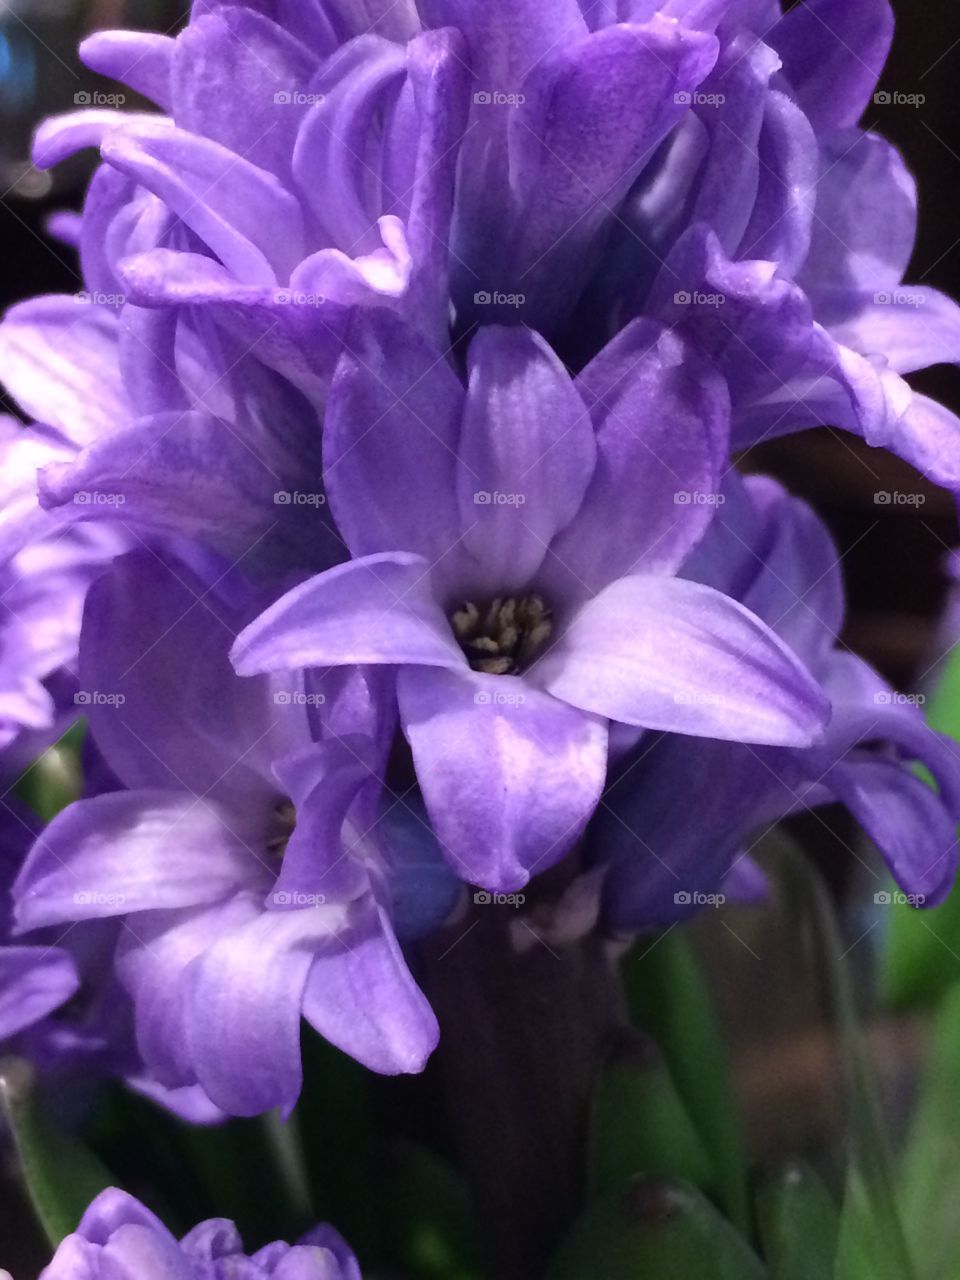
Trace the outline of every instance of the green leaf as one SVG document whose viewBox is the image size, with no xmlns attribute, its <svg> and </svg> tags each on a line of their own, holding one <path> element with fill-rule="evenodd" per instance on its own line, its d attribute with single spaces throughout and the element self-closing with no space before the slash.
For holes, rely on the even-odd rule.
<svg viewBox="0 0 960 1280">
<path fill-rule="evenodd" d="M 390 1199 L 396 1240 L 393 1249 L 404 1271 L 429 1280 L 479 1280 L 483 1274 L 471 1200 L 465 1184 L 454 1168 L 434 1152 L 411 1143 L 397 1143 L 390 1153 Z"/>
<path fill-rule="evenodd" d="M 705 1197 L 690 1186 L 653 1176 L 639 1176 L 613 1196 L 593 1204 L 574 1227 L 548 1269 L 546 1280 L 709 1280 L 766 1280 L 767 1271 L 745 1240 Z"/>
<path fill-rule="evenodd" d="M 26 1187 L 40 1223 L 52 1246 L 56 1247 L 64 1237 L 74 1231 L 90 1202 L 115 1181 L 96 1157 L 71 1135 L 61 1131 L 41 1111 L 35 1093 L 32 1068 L 23 1060 L 7 1058 L 0 1065 L 0 1097 L 15 1143 Z"/>
<path fill-rule="evenodd" d="M 878 1103 L 875 1084 L 860 1034 L 845 956 L 847 951 L 834 914 L 831 898 L 818 872 L 792 844 L 782 839 L 779 849 L 777 874 L 795 924 L 794 931 L 799 944 L 806 931 L 823 971 L 825 989 L 832 1002 L 831 1012 L 845 1074 L 849 1137 L 848 1169 L 841 1216 L 835 1280 L 914 1280 L 915 1274 L 909 1254 L 896 1195 L 884 1116 Z"/>
<path fill-rule="evenodd" d="M 48 822 L 67 805 L 79 797 L 82 789 L 82 772 L 80 762 L 80 752 L 86 729 L 85 721 L 78 721 L 54 744 L 45 750 L 23 773 L 16 784 L 16 793 L 44 822 Z"/>
<path fill-rule="evenodd" d="M 908 1238 L 921 1280 L 960 1280 L 960 1220 L 955 1210 L 960 1190 L 960 984 L 950 990 L 939 1010 L 918 1099 L 901 1162 L 899 1183 Z"/>
<path fill-rule="evenodd" d="M 681 1100 L 658 1047 L 652 1039 L 626 1029 L 616 1040 L 600 1073 L 592 1102 L 589 1141 L 588 1185 L 591 1196 L 606 1196 L 626 1183 L 630 1177 L 639 1173 L 657 1174 L 691 1183 L 708 1194 L 716 1193 L 716 1171 Z"/>
<path fill-rule="evenodd" d="M 662 1053 L 678 1094 L 704 1146 L 719 1179 L 718 1197 L 733 1221 L 745 1229 L 749 1221 L 746 1163 L 738 1106 L 735 1099 L 727 1056 L 714 1004 L 697 957 L 684 929 L 676 926 L 656 940 L 644 939 L 624 965 L 624 980 L 633 1021 L 655 1039 Z"/>
<path fill-rule="evenodd" d="M 839 1235 L 839 1210 L 828 1190 L 816 1175 L 806 1165 L 796 1162 L 761 1178 L 755 1194 L 755 1214 L 760 1242 L 771 1280 L 828 1280 L 833 1273 Z"/>
</svg>

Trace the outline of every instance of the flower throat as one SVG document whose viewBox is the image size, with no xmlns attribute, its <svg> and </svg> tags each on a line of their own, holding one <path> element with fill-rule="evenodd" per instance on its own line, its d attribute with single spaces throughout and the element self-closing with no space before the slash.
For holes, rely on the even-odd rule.
<svg viewBox="0 0 960 1280">
<path fill-rule="evenodd" d="M 486 674 L 501 675 L 518 674 L 527 668 L 541 652 L 552 632 L 552 612 L 539 595 L 532 594 L 518 597 L 497 597 L 488 606 L 478 607 L 474 602 L 466 602 L 450 617 L 453 631 L 473 670 Z"/>
</svg>

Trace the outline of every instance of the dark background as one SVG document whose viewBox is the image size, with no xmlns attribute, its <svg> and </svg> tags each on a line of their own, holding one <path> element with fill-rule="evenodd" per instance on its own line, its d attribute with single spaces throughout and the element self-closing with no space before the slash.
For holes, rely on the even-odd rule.
<svg viewBox="0 0 960 1280">
<path fill-rule="evenodd" d="M 771 471 L 816 507 L 832 529 L 841 553 L 850 606 L 845 640 L 903 689 L 920 688 L 939 650 L 936 629 L 948 587 L 944 562 L 958 540 L 953 499 L 918 478 L 906 465 L 847 436 L 825 430 L 778 441 L 751 454 L 750 468 Z M 47 237 L 44 222 L 53 210 L 78 207 L 88 170 L 82 161 L 50 177 L 33 172 L 27 159 L 31 129 L 46 115 L 72 108 L 76 93 L 111 88 L 78 66 L 74 47 L 87 31 L 120 25 L 174 30 L 187 3 L 161 0 L 15 0 L 0 16 L 0 306 L 42 292 L 71 292 L 81 287 L 72 253 Z M 866 122 L 899 146 L 917 178 L 920 197 L 919 235 L 908 279 L 960 296 L 960 113 L 956 106 L 960 56 L 960 8 L 955 0 L 893 0 L 899 23 L 893 51 L 880 88 L 926 97 L 921 106 L 871 106 Z M 23 1275 L 35 1274 L 43 1256 L 28 1211 L 0 1167 L 0 1239 L 4 1260 L 22 1254 Z M 914 385 L 960 413 L 960 370 L 941 367 L 912 379 Z M 843 845 L 850 833 L 842 816 L 827 815 L 837 834 L 836 847 L 821 821 L 814 832 L 817 856 L 826 869 L 846 867 Z M 873 496 L 878 489 L 924 492 L 926 500 L 920 509 L 876 506 Z M 838 889 L 842 870 L 830 872 Z"/>
</svg>

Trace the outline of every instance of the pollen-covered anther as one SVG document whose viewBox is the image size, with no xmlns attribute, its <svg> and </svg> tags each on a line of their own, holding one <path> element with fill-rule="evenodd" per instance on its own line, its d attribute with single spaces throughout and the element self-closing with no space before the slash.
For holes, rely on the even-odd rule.
<svg viewBox="0 0 960 1280">
<path fill-rule="evenodd" d="M 454 633 L 472 668 L 486 674 L 505 675 L 521 673 L 539 654 L 552 633 L 552 613 L 540 595 L 533 594 L 519 597 L 498 597 L 482 609 L 472 602 L 466 602 L 452 615 L 451 622 Z"/>
</svg>

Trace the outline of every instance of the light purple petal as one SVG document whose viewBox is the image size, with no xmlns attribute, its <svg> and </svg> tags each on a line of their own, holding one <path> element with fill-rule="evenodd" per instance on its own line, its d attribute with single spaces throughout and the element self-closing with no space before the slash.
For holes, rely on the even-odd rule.
<svg viewBox="0 0 960 1280">
<path fill-rule="evenodd" d="M 636 321 L 620 333 L 581 374 L 577 384 L 590 409 L 597 436 L 597 464 L 580 512 L 570 526 L 553 541 L 547 572 L 569 582 L 567 589 L 579 594 L 631 572 L 673 572 L 703 533 L 715 509 L 721 466 L 726 466 L 729 406 L 725 384 L 682 339 L 647 321 Z M 624 484 L 627 473 L 636 479 Z"/>
<path fill-rule="evenodd" d="M 304 995 L 303 1015 L 324 1037 L 370 1069 L 383 1074 L 417 1073 L 422 1070 L 438 1039 L 440 1030 L 427 1000 L 414 981 L 383 912 L 369 900 L 355 905 L 350 922 L 314 959 Z"/>
<path fill-rule="evenodd" d="M 531 876 L 560 860 L 579 837 L 599 798 L 605 776 L 607 729 L 602 720 L 569 707 L 518 678 L 449 671 L 407 671 L 400 672 L 398 687 L 402 725 L 412 748 L 418 776 L 433 829 L 448 860 L 461 878 L 496 891 L 510 892 L 523 886 Z"/>
<path fill-rule="evenodd" d="M 305 985 L 318 947 L 332 941 L 345 922 L 344 908 L 318 906 L 290 912 L 264 912 L 216 940 L 191 966 L 187 975 L 185 1023 L 190 1054 L 200 1083 L 215 1103 L 233 1115 L 254 1115 L 278 1106 L 289 1112 L 295 1103 L 301 1086 L 300 1019 Z"/>
<path fill-rule="evenodd" d="M 231 655 L 239 674 L 350 664 L 419 664 L 460 668 L 467 664 L 454 638 L 451 626 L 431 593 L 429 566 L 421 556 L 399 553 L 370 556 L 344 564 L 304 583 L 284 596 L 238 636 Z"/>
<path fill-rule="evenodd" d="M 495 596 L 526 585 L 538 569 L 553 537 L 574 519 L 593 475 L 597 451 L 588 409 L 560 361 L 543 339 L 526 328 L 486 326 L 475 336 L 468 354 L 469 380 L 458 459 L 457 482 L 464 546 L 476 559 L 475 590 Z"/>
<path fill-rule="evenodd" d="M 19 304 L 7 313 L 0 327 L 0 378 L 28 416 L 58 429 L 67 440 L 80 445 L 118 427 L 126 418 L 129 403 L 121 381 L 117 352 L 118 325 L 114 313 L 77 297 L 45 296 Z"/>
<path fill-rule="evenodd" d="M 939 363 L 960 363 L 960 307 L 951 299 L 931 288 L 906 284 L 889 290 L 879 290 L 862 298 L 859 309 L 851 313 L 849 318 L 831 325 L 831 331 L 838 341 L 863 354 L 885 358 L 891 368 L 899 374 L 908 374 Z"/>
<path fill-rule="evenodd" d="M 530 678 L 562 700 L 611 719 L 681 733 L 762 744 L 808 746 L 819 738 L 829 715 L 829 705 L 822 691 L 789 648 L 747 609 L 713 589 L 685 581 L 644 575 L 619 579 L 581 607 L 549 652 L 531 669 Z"/>
<path fill-rule="evenodd" d="M 94 33 L 81 43 L 79 53 L 84 64 L 97 73 L 124 84 L 150 99 L 164 110 L 169 110 L 171 103 L 171 66 L 175 43 L 169 36 L 145 31 L 112 30 Z"/>
<path fill-rule="evenodd" d="M 189 906 L 217 901 L 249 880 L 258 852 L 230 830 L 227 816 L 218 808 L 192 794 L 136 791 L 111 793 L 74 803 L 54 818 L 35 843 L 15 886 L 16 913 L 20 931 L 74 920 L 106 918 L 144 910 Z"/>
<path fill-rule="evenodd" d="M 289 176 L 296 132 L 307 107 L 304 91 L 316 63 L 309 50 L 277 24 L 249 8 L 225 5 L 218 11 L 192 21 L 176 38 L 172 69 L 174 120 L 180 128 L 215 141 L 254 164 L 285 179 Z"/>
<path fill-rule="evenodd" d="M 64 950 L 39 946 L 5 946 L 0 949 L 0 1042 L 39 1021 L 72 997 L 80 986 L 74 960 Z"/>
<path fill-rule="evenodd" d="M 153 192 L 198 235 L 232 272 L 251 283 L 272 286 L 289 278 L 290 272 L 303 255 L 303 224 L 299 204 L 271 174 L 216 143 L 176 129 L 143 125 L 112 134 L 103 142 L 102 153 L 106 161 Z"/>
</svg>

